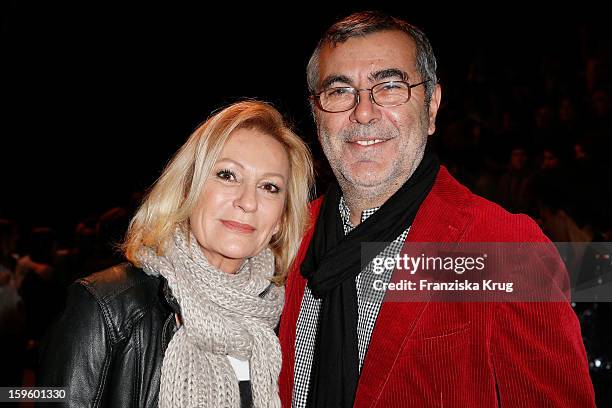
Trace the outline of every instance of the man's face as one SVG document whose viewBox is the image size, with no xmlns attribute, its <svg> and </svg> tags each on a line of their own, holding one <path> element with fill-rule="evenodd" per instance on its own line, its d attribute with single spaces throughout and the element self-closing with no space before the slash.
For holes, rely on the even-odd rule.
<svg viewBox="0 0 612 408">
<path fill-rule="evenodd" d="M 411 89 L 411 98 L 407 103 L 393 107 L 382 107 L 373 103 L 367 91 L 362 91 L 357 105 L 350 111 L 338 113 L 327 113 L 317 108 L 316 117 L 320 142 L 333 170 L 341 185 L 349 185 L 366 195 L 379 195 L 395 191 L 411 175 L 423 156 L 427 138 L 435 129 L 435 119 L 440 99 L 440 89 L 437 85 L 428 110 L 425 101 L 425 87 L 420 85 Z M 401 74 L 407 75 L 407 82 L 413 84 L 426 80 L 417 74 L 415 61 L 415 45 L 412 39 L 400 31 L 384 31 L 350 39 L 335 46 L 328 45 L 321 50 L 319 65 L 319 91 L 329 87 L 350 86 L 360 89 L 369 88 L 381 82 L 404 79 Z"/>
</svg>

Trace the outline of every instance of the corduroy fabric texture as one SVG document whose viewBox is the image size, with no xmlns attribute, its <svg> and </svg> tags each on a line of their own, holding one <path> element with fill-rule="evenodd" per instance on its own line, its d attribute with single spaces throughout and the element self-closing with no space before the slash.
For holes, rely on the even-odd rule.
<svg viewBox="0 0 612 408">
<path fill-rule="evenodd" d="M 568 302 L 459 303 L 431 302 L 383 302 L 360 375 L 354 407 L 405 407 L 484 408 L 495 407 L 532 408 L 548 407 L 567 408 L 595 408 L 593 387 L 589 377 L 588 365 L 577 318 Z M 406 240 L 407 246 L 411 242 L 549 242 L 536 225 L 528 216 L 511 214 L 494 204 L 473 194 L 453 178 L 442 165 L 432 190 L 420 208 Z M 291 407 L 293 387 L 296 325 L 306 284 L 298 269 L 314 232 L 312 228 L 306 234 L 287 281 L 286 300 L 279 332 L 284 357 L 279 383 L 282 406 Z M 548 273 L 564 273 L 560 259 L 550 258 L 541 263 Z M 311 215 L 317 217 L 321 199 L 311 203 Z"/>
</svg>

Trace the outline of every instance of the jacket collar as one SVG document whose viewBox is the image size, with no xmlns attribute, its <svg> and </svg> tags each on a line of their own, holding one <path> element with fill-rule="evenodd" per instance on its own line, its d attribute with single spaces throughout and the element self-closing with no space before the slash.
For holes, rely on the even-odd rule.
<svg viewBox="0 0 612 408">
<path fill-rule="evenodd" d="M 384 302 L 381 308 L 362 370 L 354 406 L 373 406 L 380 395 L 397 356 L 407 338 L 411 335 L 418 320 L 426 306 L 426 302 L 416 303 Z M 407 242 L 444 242 L 461 241 L 472 218 L 468 211 L 472 198 L 471 193 L 451 176 L 445 167 L 441 166 L 432 189 L 418 211 L 407 238 Z M 313 235 L 314 226 L 305 235 L 287 282 L 287 295 L 281 323 L 279 336 L 283 349 L 283 363 L 279 383 L 283 404 L 291 404 L 294 370 L 296 324 L 306 283 L 300 273 L 299 267 L 304 257 Z M 312 220 L 317 219 L 322 202 L 322 197 L 311 203 L 310 209 Z"/>
<path fill-rule="evenodd" d="M 181 315 L 180 305 L 178 303 L 177 299 L 173 296 L 172 291 L 167 281 L 164 277 L 160 275 L 159 277 L 161 281 L 161 290 L 164 298 L 167 304 L 172 311 L 176 314 Z"/>
<path fill-rule="evenodd" d="M 399 302 L 395 301 L 382 304 L 360 377 L 354 406 L 374 406 L 382 391 L 397 357 L 406 340 L 411 336 L 418 321 L 429 301 L 415 302 Z M 469 204 L 471 194 L 450 175 L 442 165 L 433 188 L 419 209 L 406 240 L 402 253 L 406 253 L 409 243 L 430 242 L 457 242 L 461 240 L 471 220 L 466 208 Z"/>
</svg>

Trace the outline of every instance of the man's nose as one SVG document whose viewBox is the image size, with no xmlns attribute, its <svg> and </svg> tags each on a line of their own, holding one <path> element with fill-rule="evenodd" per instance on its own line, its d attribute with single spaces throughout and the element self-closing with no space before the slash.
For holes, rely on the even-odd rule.
<svg viewBox="0 0 612 408">
<path fill-rule="evenodd" d="M 369 124 L 378 121 L 381 116 L 381 111 L 379 106 L 373 102 L 372 95 L 370 90 L 359 90 L 358 101 L 350 116 L 350 120 L 362 124 Z"/>
</svg>

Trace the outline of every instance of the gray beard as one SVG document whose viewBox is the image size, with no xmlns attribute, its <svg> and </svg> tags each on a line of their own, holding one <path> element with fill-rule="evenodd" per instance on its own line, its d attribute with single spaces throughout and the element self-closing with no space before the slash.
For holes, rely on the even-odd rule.
<svg viewBox="0 0 612 408">
<path fill-rule="evenodd" d="M 392 128 L 384 128 L 380 129 L 378 125 L 374 124 L 370 125 L 355 124 L 350 127 L 343 130 L 337 136 L 344 142 L 345 142 L 357 139 L 361 137 L 375 135 L 381 139 L 391 139 L 400 136 L 398 129 Z M 327 134 L 322 128 L 320 131 Z"/>
<path fill-rule="evenodd" d="M 322 147 L 335 176 L 347 201 L 354 204 L 359 203 L 366 208 L 365 203 L 371 203 L 373 199 L 375 201 L 382 196 L 388 196 L 395 191 L 409 178 L 416 168 L 423 156 L 425 149 L 425 145 L 422 146 L 417 153 L 410 174 L 399 175 L 395 173 L 394 178 L 405 176 L 405 180 L 399 180 L 391 185 L 372 186 L 371 188 L 356 185 L 344 176 L 342 169 L 331 162 L 329 154 L 330 152 L 324 144 Z M 384 139 L 388 139 L 400 137 L 400 130 L 392 127 L 386 128 L 376 124 L 367 125 L 359 124 L 353 124 L 349 127 L 344 129 L 336 135 L 331 135 L 317 122 L 318 131 L 321 139 L 329 141 L 332 137 L 340 139 L 343 143 L 349 141 L 354 140 L 360 137 L 376 135 L 377 138 Z M 424 109 L 419 118 L 422 132 L 426 132 L 429 124 L 428 109 Z"/>
</svg>

